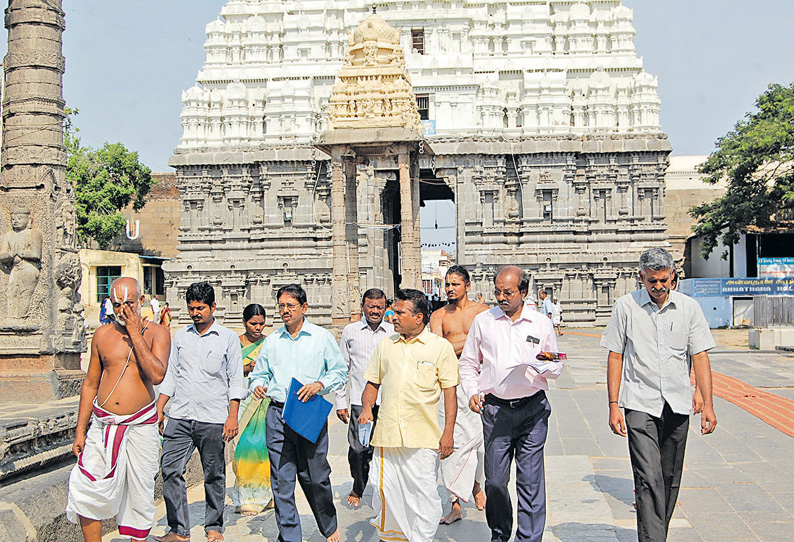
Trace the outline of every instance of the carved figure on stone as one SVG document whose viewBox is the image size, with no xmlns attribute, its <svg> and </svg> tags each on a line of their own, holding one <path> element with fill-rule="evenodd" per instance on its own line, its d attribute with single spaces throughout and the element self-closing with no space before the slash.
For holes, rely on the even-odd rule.
<svg viewBox="0 0 794 542">
<path fill-rule="evenodd" d="M 0 262 L 10 267 L 7 294 L 7 319 L 23 319 L 27 317 L 30 309 L 31 300 L 39 280 L 43 241 L 42 233 L 31 225 L 30 209 L 25 204 L 17 204 L 12 207 L 10 212 L 12 231 L 5 232 L 0 243 Z"/>
<path fill-rule="evenodd" d="M 67 196 L 63 196 L 59 201 L 56 210 L 56 222 L 57 240 L 59 245 L 65 247 L 71 247 L 75 246 L 76 240 L 75 236 L 76 222 L 75 210 L 74 206 Z"/>
<path fill-rule="evenodd" d="M 79 258 L 74 252 L 61 252 L 55 268 L 55 273 L 56 283 L 60 289 L 58 302 L 59 320 L 59 327 L 70 329 L 73 318 L 74 307 L 79 296 L 79 287 L 82 276 L 82 271 Z"/>
</svg>

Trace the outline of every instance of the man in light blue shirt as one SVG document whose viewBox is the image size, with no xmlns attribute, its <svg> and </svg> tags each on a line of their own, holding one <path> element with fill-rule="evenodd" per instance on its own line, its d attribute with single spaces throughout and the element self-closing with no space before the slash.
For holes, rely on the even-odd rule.
<svg viewBox="0 0 794 542">
<path fill-rule="evenodd" d="M 539 291 L 539 298 L 541 302 L 540 312 L 552 320 L 554 311 L 554 306 L 546 291 Z"/>
<path fill-rule="evenodd" d="M 308 308 L 306 293 L 300 285 L 292 284 L 281 287 L 276 295 L 278 311 L 285 325 L 265 339 L 252 374 L 250 386 L 257 398 L 268 396 L 271 400 L 266 419 L 266 441 L 271 464 L 271 480 L 280 542 L 302 542 L 300 519 L 294 497 L 296 475 L 320 529 L 329 542 L 338 542 L 340 538 L 330 479 L 331 470 L 327 460 L 328 443 L 327 422 L 323 427 L 315 444 L 292 430 L 281 417 L 292 377 L 303 384 L 296 397 L 304 402 L 317 393 L 324 395 L 341 388 L 347 380 L 347 368 L 336 341 L 330 332 L 305 320 L 305 314 Z"/>
<path fill-rule="evenodd" d="M 218 324 L 213 315 L 216 307 L 214 289 L 208 282 L 190 284 L 186 293 L 188 311 L 194 323 L 177 331 L 173 339 L 166 376 L 160 386 L 157 410 L 163 441 L 161 464 L 163 487 L 169 530 L 165 535 L 154 538 L 160 542 L 186 542 L 190 536 L 190 525 L 184 476 L 184 468 L 193 451 L 198 447 L 205 478 L 205 531 L 210 542 L 222 540 L 224 502 L 226 485 L 225 478 L 224 441 L 228 442 L 237 435 L 239 403 L 244 394 L 242 356 L 238 337 L 234 332 Z M 163 429 L 163 410 L 168 400 L 172 399 L 168 422 Z"/>
</svg>

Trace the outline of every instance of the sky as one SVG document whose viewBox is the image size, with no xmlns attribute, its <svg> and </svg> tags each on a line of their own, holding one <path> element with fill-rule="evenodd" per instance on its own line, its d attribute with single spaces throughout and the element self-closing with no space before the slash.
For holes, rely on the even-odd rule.
<svg viewBox="0 0 794 542">
<path fill-rule="evenodd" d="M 83 144 L 94 147 L 117 140 L 138 153 L 142 162 L 156 172 L 169 171 L 168 159 L 180 139 L 181 92 L 192 86 L 204 60 L 205 25 L 217 17 L 226 0 L 63 0 L 67 26 L 63 47 L 66 60 L 64 94 L 68 107 L 81 110 L 73 122 L 79 129 Z M 772 82 L 787 83 L 794 81 L 794 34 L 789 28 L 794 18 L 794 1 L 779 0 L 624 0 L 623 4 L 633 9 L 637 53 L 643 58 L 646 71 L 658 77 L 662 127 L 671 140 L 674 155 L 709 154 L 714 148 L 714 142 L 753 108 L 755 98 Z M 423 241 L 433 242 L 437 235 L 447 239 L 453 222 L 450 202 L 441 202 L 438 207 L 423 209 L 422 222 L 435 231 L 423 231 Z M 0 53 L 5 56 L 7 35 L 4 29 Z M 439 229 L 434 229 L 437 216 Z"/>
</svg>

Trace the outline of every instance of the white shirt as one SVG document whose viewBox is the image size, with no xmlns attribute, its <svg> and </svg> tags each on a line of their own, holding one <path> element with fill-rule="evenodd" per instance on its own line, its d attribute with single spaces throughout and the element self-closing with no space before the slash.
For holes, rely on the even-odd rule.
<svg viewBox="0 0 794 542">
<path fill-rule="evenodd" d="M 715 344 L 701 307 L 694 299 L 675 291 L 671 291 L 668 299 L 661 309 L 651 299 L 648 290 L 644 288 L 622 297 L 615 303 L 610 321 L 602 336 L 601 345 L 609 350 L 623 355 L 623 369 L 619 402 L 619 406 L 648 413 L 653 416 L 661 417 L 665 400 L 674 412 L 681 414 L 690 414 L 693 391 L 690 378 L 691 355 L 711 349 Z"/>
<path fill-rule="evenodd" d="M 156 316 L 160 311 L 160 306 L 159 301 L 155 298 L 153 297 L 150 302 L 151 307 L 154 315 Z"/>
<path fill-rule="evenodd" d="M 555 379 L 561 374 L 564 364 L 559 361 L 538 361 L 535 356 L 542 351 L 557 352 L 557 342 L 551 320 L 525 304 L 520 316 L 515 322 L 498 306 L 477 315 L 474 319 L 459 361 L 462 385 L 467 397 L 480 393 L 491 394 L 502 399 L 517 399 L 532 395 L 540 390 L 548 389 L 548 378 Z"/>
<path fill-rule="evenodd" d="M 347 385 L 341 388 L 336 395 L 336 410 L 348 409 L 348 396 L 350 405 L 362 405 L 362 396 L 366 382 L 364 378 L 364 373 L 370 363 L 373 354 L 380 341 L 394 334 L 394 328 L 392 324 L 382 321 L 377 328 L 373 331 L 365 319 L 348 324 L 343 330 L 340 342 L 340 349 L 348 368 L 348 378 Z M 376 403 L 380 404 L 380 393 Z"/>
</svg>

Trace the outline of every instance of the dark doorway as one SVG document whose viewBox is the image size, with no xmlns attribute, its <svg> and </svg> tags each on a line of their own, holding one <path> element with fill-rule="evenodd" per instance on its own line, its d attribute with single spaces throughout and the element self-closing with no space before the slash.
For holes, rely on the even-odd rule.
<svg viewBox="0 0 794 542">
<path fill-rule="evenodd" d="M 430 296 L 437 295 L 440 300 L 444 300 L 443 284 L 445 268 L 455 263 L 457 234 L 456 221 L 456 209 L 454 201 L 454 193 L 448 185 L 430 169 L 420 169 L 420 204 L 422 268 L 422 280 L 425 293 Z"/>
</svg>

